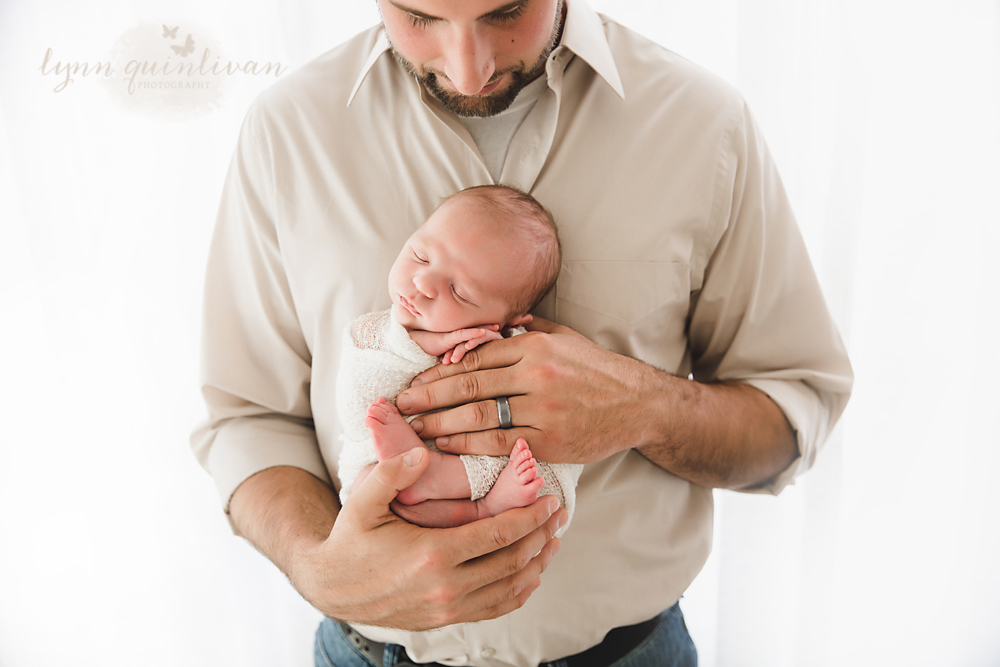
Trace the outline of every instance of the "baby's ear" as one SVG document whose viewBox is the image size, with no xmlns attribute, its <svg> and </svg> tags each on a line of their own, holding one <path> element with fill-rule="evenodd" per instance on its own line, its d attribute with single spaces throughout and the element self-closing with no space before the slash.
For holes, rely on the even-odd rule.
<svg viewBox="0 0 1000 667">
<path fill-rule="evenodd" d="M 522 326 L 531 322 L 534 317 L 530 314 L 526 314 L 521 316 L 513 318 L 506 323 L 505 327 L 510 328 Z"/>
</svg>

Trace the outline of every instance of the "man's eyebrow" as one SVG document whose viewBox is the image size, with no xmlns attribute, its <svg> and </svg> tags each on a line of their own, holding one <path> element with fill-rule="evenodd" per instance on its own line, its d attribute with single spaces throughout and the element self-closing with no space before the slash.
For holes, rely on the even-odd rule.
<svg viewBox="0 0 1000 667">
<path fill-rule="evenodd" d="M 390 4 L 399 10 L 425 19 L 434 20 L 439 20 L 439 17 L 432 16 L 411 8 L 405 6 L 393 0 L 389 0 Z"/>
<path fill-rule="evenodd" d="M 478 18 L 480 19 L 503 14 L 508 12 L 520 5 L 527 4 L 528 0 L 513 0 L 513 1 L 484 14 Z M 440 17 L 427 14 L 399 3 L 394 0 L 389 0 L 390 4 L 399 10 L 427 20 L 441 20 Z"/>
<path fill-rule="evenodd" d="M 500 7 L 494 9 L 479 17 L 480 18 L 502 15 L 514 9 L 520 5 L 527 5 L 529 0 L 515 0 Z"/>
</svg>

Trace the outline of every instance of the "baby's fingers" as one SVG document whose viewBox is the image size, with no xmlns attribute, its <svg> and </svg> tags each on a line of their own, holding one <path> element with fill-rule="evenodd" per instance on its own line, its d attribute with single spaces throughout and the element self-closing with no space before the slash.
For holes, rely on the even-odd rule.
<svg viewBox="0 0 1000 667">
<path fill-rule="evenodd" d="M 494 331 L 487 331 L 484 335 L 471 339 L 464 344 L 465 350 L 471 350 L 480 345 L 493 340 L 500 340 L 504 337 L 499 333 Z"/>
<path fill-rule="evenodd" d="M 449 344 L 453 346 L 458 346 L 468 341 L 480 338 L 494 332 L 482 327 L 457 330 L 448 334 L 446 339 Z"/>
<path fill-rule="evenodd" d="M 458 345 L 455 349 L 451 351 L 450 356 L 451 356 L 450 363 L 454 364 L 460 362 L 464 358 L 465 354 L 468 350 L 472 348 L 467 348 L 469 342 L 464 345 Z M 473 348 L 476 346 L 473 344 Z"/>
<path fill-rule="evenodd" d="M 484 328 L 466 329 L 454 332 L 450 335 L 461 336 L 455 343 L 455 347 L 442 355 L 441 362 L 444 365 L 452 364 L 460 362 L 467 352 L 484 343 L 494 340 L 501 340 L 503 337 L 498 331 Z"/>
<path fill-rule="evenodd" d="M 463 358 L 466 351 L 463 343 L 460 344 L 444 353 L 440 358 L 440 363 L 443 365 L 447 365 L 458 362 Z"/>
</svg>

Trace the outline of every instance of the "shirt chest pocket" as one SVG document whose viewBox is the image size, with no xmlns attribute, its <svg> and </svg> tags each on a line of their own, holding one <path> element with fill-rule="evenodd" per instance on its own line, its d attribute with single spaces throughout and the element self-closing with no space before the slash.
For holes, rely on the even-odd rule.
<svg viewBox="0 0 1000 667">
<path fill-rule="evenodd" d="M 690 280 L 689 265 L 677 262 L 603 261 L 564 261 L 555 291 L 554 320 L 578 331 L 607 349 L 640 359 L 669 371 L 679 365 L 686 349 L 686 327 L 690 303 Z"/>
</svg>

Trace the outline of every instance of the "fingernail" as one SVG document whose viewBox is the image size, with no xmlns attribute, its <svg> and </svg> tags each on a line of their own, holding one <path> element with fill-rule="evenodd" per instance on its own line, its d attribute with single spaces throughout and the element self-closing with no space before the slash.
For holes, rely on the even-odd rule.
<svg viewBox="0 0 1000 667">
<path fill-rule="evenodd" d="M 559 507 L 559 503 L 557 499 L 554 498 L 549 501 L 548 506 L 548 513 L 550 517 Z"/>
<path fill-rule="evenodd" d="M 422 458 L 422 452 L 423 448 L 414 448 L 403 455 L 403 463 L 409 467 L 413 467 L 417 465 Z"/>
<path fill-rule="evenodd" d="M 409 410 L 412 405 L 412 401 L 409 395 L 405 393 L 402 393 L 397 396 L 396 403 L 397 408 L 403 411 Z"/>
<path fill-rule="evenodd" d="M 415 433 L 419 433 L 422 431 L 423 425 L 422 421 L 418 420 L 414 420 L 410 425 Z"/>
<path fill-rule="evenodd" d="M 419 378 L 415 378 L 411 383 L 410 387 L 413 387 L 421 385 L 425 383 L 424 379 Z"/>
<path fill-rule="evenodd" d="M 449 441 L 449 437 L 445 436 L 446 437 L 441 437 L 436 439 L 435 443 L 439 448 L 443 448 L 448 446 Z"/>
<path fill-rule="evenodd" d="M 557 521 L 557 530 L 563 527 L 567 523 L 568 519 L 568 513 L 563 513 Z"/>
<path fill-rule="evenodd" d="M 556 539 L 552 549 L 552 557 L 554 557 L 560 551 L 561 547 L 561 540 Z"/>
</svg>

